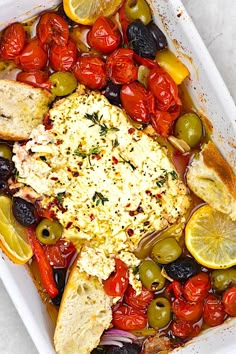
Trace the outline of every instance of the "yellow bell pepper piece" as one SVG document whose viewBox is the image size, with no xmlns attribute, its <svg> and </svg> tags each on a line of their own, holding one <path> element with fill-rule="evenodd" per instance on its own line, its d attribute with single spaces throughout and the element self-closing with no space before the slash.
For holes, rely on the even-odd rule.
<svg viewBox="0 0 236 354">
<path fill-rule="evenodd" d="M 165 49 L 166 50 L 158 51 L 156 55 L 156 60 L 159 65 L 170 75 L 177 85 L 181 84 L 184 79 L 189 75 L 189 71 L 187 67 L 169 50 Z"/>
</svg>

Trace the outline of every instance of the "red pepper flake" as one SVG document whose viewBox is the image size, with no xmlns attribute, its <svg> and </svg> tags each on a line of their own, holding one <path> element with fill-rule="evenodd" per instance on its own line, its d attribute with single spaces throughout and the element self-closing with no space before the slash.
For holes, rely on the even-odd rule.
<svg viewBox="0 0 236 354">
<path fill-rule="evenodd" d="M 44 117 L 43 121 L 43 125 L 44 125 L 46 130 L 48 130 L 52 129 L 53 125 L 53 121 L 49 118 L 49 114 L 46 114 Z"/>
<path fill-rule="evenodd" d="M 95 218 L 94 214 L 90 214 L 90 219 L 92 222 Z"/>
<path fill-rule="evenodd" d="M 72 173 L 73 177 L 78 177 L 79 176 L 79 172 L 77 171 L 73 171 Z"/>
<path fill-rule="evenodd" d="M 71 172 L 71 170 L 68 166 L 67 171 L 70 172 Z"/>
<path fill-rule="evenodd" d="M 58 139 L 56 142 L 56 146 L 61 145 L 63 141 L 62 139 Z"/>
<path fill-rule="evenodd" d="M 114 164 L 118 164 L 119 161 L 118 160 L 116 157 L 112 156 L 112 161 Z"/>
<path fill-rule="evenodd" d="M 131 204 L 129 202 L 126 206 L 126 208 L 129 208 Z"/>
<path fill-rule="evenodd" d="M 135 128 L 129 128 L 128 131 L 128 132 L 131 136 L 135 131 Z"/>
<path fill-rule="evenodd" d="M 128 229 L 127 232 L 130 237 L 134 235 L 134 230 L 132 229 Z"/>
<path fill-rule="evenodd" d="M 156 197 L 159 199 L 163 198 L 162 197 L 162 195 L 160 194 L 156 194 Z"/>
<path fill-rule="evenodd" d="M 56 177 L 51 177 L 51 180 L 56 181 L 59 179 Z"/>
<path fill-rule="evenodd" d="M 132 216 L 136 215 L 136 212 L 135 211 L 131 211 L 130 210 L 129 215 Z"/>
<path fill-rule="evenodd" d="M 146 190 L 145 192 L 147 195 L 151 195 L 151 191 L 150 190 Z"/>
<path fill-rule="evenodd" d="M 101 155 L 100 154 L 96 154 L 95 156 L 94 154 L 94 158 L 97 160 L 100 160 L 101 159 Z"/>
<path fill-rule="evenodd" d="M 65 228 L 68 229 L 74 224 L 72 222 L 68 222 Z"/>
<path fill-rule="evenodd" d="M 82 166 L 83 164 L 83 162 L 79 162 L 78 165 L 78 166 Z"/>
</svg>

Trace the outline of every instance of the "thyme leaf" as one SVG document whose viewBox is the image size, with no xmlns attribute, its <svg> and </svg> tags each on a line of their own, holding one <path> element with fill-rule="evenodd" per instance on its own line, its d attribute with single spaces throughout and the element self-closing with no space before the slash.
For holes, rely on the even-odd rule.
<svg viewBox="0 0 236 354">
<path fill-rule="evenodd" d="M 100 136 L 104 136 L 105 135 L 110 131 L 119 131 L 119 129 L 114 127 L 109 127 L 103 122 L 102 121 L 102 114 L 99 118 L 98 113 L 99 112 L 95 112 L 91 114 L 86 113 L 85 116 L 85 118 L 89 120 L 93 123 L 90 127 L 91 127 L 95 125 L 99 125 L 100 127 Z"/>
<path fill-rule="evenodd" d="M 117 138 L 113 140 L 112 141 L 112 149 L 113 149 L 119 146 L 119 143 Z"/>
<path fill-rule="evenodd" d="M 56 197 L 56 201 L 57 200 L 59 204 L 62 204 L 64 200 L 65 196 L 65 192 L 60 192 L 62 193 L 58 193 Z"/>
<path fill-rule="evenodd" d="M 101 202 L 103 206 L 105 202 L 108 201 L 109 201 L 109 199 L 105 197 L 102 193 L 96 191 L 93 196 L 92 199 L 94 203 L 95 201 L 95 203 L 97 207 L 100 203 Z"/>
<path fill-rule="evenodd" d="M 92 148 L 87 152 L 79 149 L 74 150 L 74 154 L 77 156 L 79 156 L 83 158 L 90 157 L 88 156 L 94 155 L 98 155 L 101 150 L 102 149 L 98 146 L 96 146 Z"/>
<path fill-rule="evenodd" d="M 125 163 L 129 164 L 133 171 L 137 169 L 136 168 L 132 163 L 130 160 L 128 160 L 124 159 L 121 155 L 119 155 L 122 160 L 117 162 L 121 163 Z"/>
<path fill-rule="evenodd" d="M 168 172 L 167 170 L 163 169 L 162 170 L 163 172 L 161 176 L 156 182 L 157 186 L 160 188 L 167 182 L 168 176 L 169 175 L 171 175 L 172 179 L 173 180 L 174 180 L 178 179 L 178 175 L 177 174 L 174 170 Z"/>
</svg>

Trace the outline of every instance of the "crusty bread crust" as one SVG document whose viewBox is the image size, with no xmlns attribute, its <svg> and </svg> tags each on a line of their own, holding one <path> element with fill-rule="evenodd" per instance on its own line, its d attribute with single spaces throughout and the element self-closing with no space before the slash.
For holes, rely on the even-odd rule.
<svg viewBox="0 0 236 354">
<path fill-rule="evenodd" d="M 0 80 L 0 138 L 6 140 L 12 140 L 16 141 L 28 139 L 30 134 L 33 129 L 43 122 L 44 115 L 48 112 L 50 103 L 53 101 L 54 97 L 51 93 L 46 90 L 40 88 L 36 88 L 29 85 L 11 80 Z"/>
<path fill-rule="evenodd" d="M 202 153 L 203 159 L 205 166 L 213 170 L 218 177 L 224 184 L 225 186 L 228 190 L 231 195 L 236 199 L 236 178 L 233 171 L 231 167 L 223 157 L 220 153 L 218 149 L 216 147 L 212 142 L 209 142 L 203 150 Z"/>
</svg>

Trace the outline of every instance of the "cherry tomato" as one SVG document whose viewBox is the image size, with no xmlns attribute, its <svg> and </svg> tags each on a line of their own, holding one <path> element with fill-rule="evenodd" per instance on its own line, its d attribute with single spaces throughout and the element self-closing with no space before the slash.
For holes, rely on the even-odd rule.
<svg viewBox="0 0 236 354">
<path fill-rule="evenodd" d="M 83 57 L 79 57 L 76 62 L 74 69 L 74 73 L 79 82 L 85 85 L 91 89 L 100 89 L 105 86 L 106 82 L 107 78 L 106 80 L 105 64 L 102 59 L 95 57 L 89 56 L 85 56 Z"/>
<path fill-rule="evenodd" d="M 173 301 L 172 306 L 172 310 L 175 314 L 178 320 L 189 323 L 194 323 L 198 321 L 201 317 L 203 309 L 203 302 L 195 303 L 190 303 L 183 299 L 179 298 L 178 298 Z"/>
<path fill-rule="evenodd" d="M 113 320 L 112 320 L 114 327 L 118 328 L 119 329 L 127 331 L 132 330 L 139 330 L 145 328 L 147 324 L 147 316 L 143 313 L 135 309 L 128 306 L 122 305 L 114 310 L 113 310 Z"/>
<path fill-rule="evenodd" d="M 77 53 L 77 49 L 75 43 L 70 38 L 67 44 L 63 46 L 55 44 L 51 47 L 49 57 L 50 64 L 54 71 L 70 71 L 73 67 L 76 61 Z"/>
<path fill-rule="evenodd" d="M 128 276 L 128 269 L 125 263 L 119 259 L 115 259 L 115 270 L 109 277 L 109 278 L 103 281 L 103 286 L 105 291 L 107 295 L 112 296 L 122 296 L 125 292 L 127 288 L 129 283 Z"/>
<path fill-rule="evenodd" d="M 187 301 L 192 302 L 200 302 L 204 300 L 206 298 L 211 287 L 210 280 L 209 276 L 205 273 L 204 272 L 200 272 L 200 273 L 194 276 L 187 281 L 184 286 L 183 291 L 183 295 Z"/>
<path fill-rule="evenodd" d="M 136 292 L 131 285 L 129 285 L 125 293 L 124 298 L 125 303 L 129 305 L 133 308 L 137 309 L 141 311 L 146 311 L 149 304 L 154 297 L 154 293 L 150 291 L 143 287 L 141 293 L 137 294 Z"/>
<path fill-rule="evenodd" d="M 225 292 L 223 296 L 223 302 L 225 310 L 225 312 L 231 316 L 236 316 L 236 286 L 235 286 L 225 291 Z"/>
<path fill-rule="evenodd" d="M 76 250 L 76 249 L 72 243 L 68 241 L 61 239 L 55 244 L 49 245 L 44 246 L 44 250 L 47 258 L 48 259 L 50 264 L 55 268 L 67 268 L 75 254 Z"/>
<path fill-rule="evenodd" d="M 51 89 L 51 84 L 48 80 L 48 75 L 46 72 L 38 70 L 39 71 L 26 72 L 22 71 L 17 74 L 16 80 L 30 85 L 34 87 L 38 87 L 49 90 Z"/>
<path fill-rule="evenodd" d="M 184 322 L 173 322 L 171 328 L 173 335 L 178 337 L 183 338 L 190 337 L 193 330 L 193 328 L 192 324 Z"/>
<path fill-rule="evenodd" d="M 152 126 L 156 132 L 164 138 L 165 138 L 170 134 L 173 120 L 169 112 L 168 112 L 156 110 L 155 111 L 151 116 L 151 122 Z"/>
<path fill-rule="evenodd" d="M 19 65 L 22 69 L 26 71 L 35 70 L 40 70 L 46 65 L 48 57 L 47 54 L 39 40 L 35 38 L 25 45 L 19 56 L 16 60 L 17 65 Z"/>
<path fill-rule="evenodd" d="M 18 23 L 13 23 L 7 27 L 4 31 L 1 43 L 0 50 L 0 55 L 5 59 L 12 59 L 19 55 L 24 46 L 26 37 L 24 28 L 22 24 Z"/>
<path fill-rule="evenodd" d="M 106 72 L 107 76 L 113 83 L 118 84 L 127 84 L 132 82 L 136 80 L 137 79 L 138 71 L 138 67 L 134 65 L 133 56 L 134 51 L 130 49 L 120 48 L 116 50 L 109 56 L 108 56 L 106 64 Z"/>
<path fill-rule="evenodd" d="M 221 324 L 224 322 L 225 316 L 224 307 L 221 300 L 216 298 L 211 294 L 209 294 L 205 302 L 203 312 L 203 318 L 205 323 L 210 326 L 216 326 Z"/>
<path fill-rule="evenodd" d="M 167 72 L 164 71 L 161 67 L 157 67 L 157 68 L 152 69 L 149 74 L 148 81 L 148 87 L 153 94 L 157 99 L 158 100 L 157 107 L 158 109 L 162 111 L 166 111 L 175 103 L 180 104 L 181 106 L 181 102 L 178 96 L 178 88 L 174 81 Z"/>
<path fill-rule="evenodd" d="M 175 280 L 175 281 L 172 282 L 166 289 L 167 292 L 170 293 L 168 292 L 173 292 L 175 297 L 178 298 L 182 296 L 182 292 L 183 292 L 181 283 Z"/>
<path fill-rule="evenodd" d="M 37 35 L 39 39 L 42 43 L 51 44 L 55 43 L 62 46 L 66 45 L 68 41 L 69 37 L 69 29 L 67 21 L 64 19 L 59 15 L 55 13 L 46 13 L 42 15 L 36 28 Z"/>
<path fill-rule="evenodd" d="M 149 123 L 150 119 L 150 113 L 154 104 L 154 97 L 147 91 L 143 85 L 137 82 L 133 82 L 130 84 L 124 85 L 121 90 L 120 96 L 122 104 L 124 108 L 129 115 L 134 121 L 142 124 Z"/>
<path fill-rule="evenodd" d="M 87 38 L 89 46 L 100 52 L 105 53 L 109 53 L 116 49 L 120 43 L 121 39 L 121 37 L 116 24 L 114 23 L 108 18 L 101 16 L 94 23 L 91 29 L 88 33 Z"/>
</svg>

